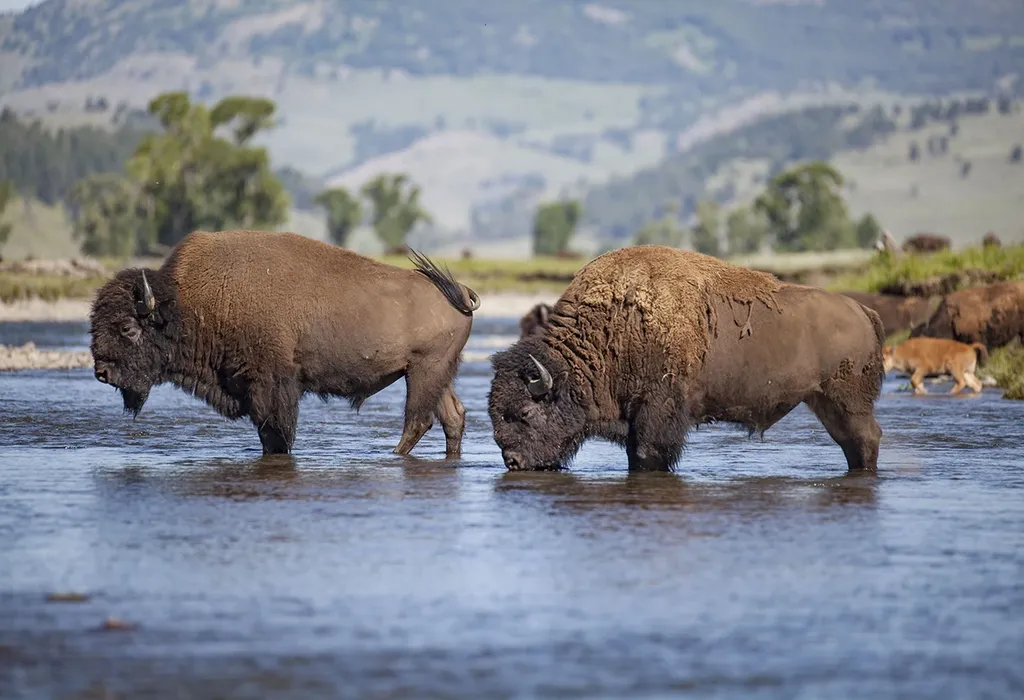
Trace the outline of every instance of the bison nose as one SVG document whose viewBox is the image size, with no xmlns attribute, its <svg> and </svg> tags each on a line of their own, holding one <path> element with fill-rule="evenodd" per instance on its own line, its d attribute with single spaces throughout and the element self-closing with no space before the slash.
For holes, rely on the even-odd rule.
<svg viewBox="0 0 1024 700">
<path fill-rule="evenodd" d="M 94 373 L 97 380 L 103 383 L 109 383 L 110 379 L 109 370 L 103 365 L 97 364 Z"/>
<path fill-rule="evenodd" d="M 503 452 L 503 458 L 505 465 L 508 470 L 521 470 L 523 467 L 523 463 L 520 456 L 511 452 Z"/>
</svg>

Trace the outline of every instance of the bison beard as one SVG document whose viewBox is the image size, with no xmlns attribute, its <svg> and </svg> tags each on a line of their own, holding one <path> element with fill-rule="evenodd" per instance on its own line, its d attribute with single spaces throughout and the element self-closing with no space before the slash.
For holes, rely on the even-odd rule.
<svg viewBox="0 0 1024 700">
<path fill-rule="evenodd" d="M 677 464 L 691 426 L 722 421 L 742 425 L 752 434 L 763 433 L 803 402 L 810 408 L 845 454 L 849 470 L 876 470 L 881 431 L 872 412 L 881 388 L 883 327 L 878 314 L 846 297 L 813 288 L 784 284 L 771 276 L 728 265 L 708 256 L 659 246 L 639 246 L 602 255 L 580 270 L 554 307 L 544 332 L 524 338 L 492 358 L 494 373 L 487 404 L 495 438 L 508 470 L 563 469 L 587 438 L 600 437 L 625 447 L 630 470 L 670 470 Z"/>
<path fill-rule="evenodd" d="M 480 298 L 424 257 L 414 254 L 415 270 L 400 269 L 296 234 L 250 231 L 196 232 L 182 240 L 159 270 L 123 269 L 97 292 L 91 314 L 91 343 L 96 379 L 120 390 L 125 411 L 138 415 L 153 386 L 169 382 L 204 401 L 230 420 L 248 416 L 258 433 L 265 454 L 291 452 L 296 430 L 299 400 L 306 393 L 347 398 L 354 407 L 400 378 L 406 378 L 405 426 L 395 452 L 407 455 L 438 418 L 445 433 L 447 456 L 459 456 L 466 414 L 453 386 L 462 349 L 470 333 L 473 313 L 479 306 Z"/>
</svg>

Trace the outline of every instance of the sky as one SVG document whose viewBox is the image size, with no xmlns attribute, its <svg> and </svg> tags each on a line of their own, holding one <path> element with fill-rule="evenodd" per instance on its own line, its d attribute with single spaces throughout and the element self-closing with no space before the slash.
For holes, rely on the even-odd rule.
<svg viewBox="0 0 1024 700">
<path fill-rule="evenodd" d="M 39 4 L 42 0 L 0 0 L 0 13 L 3 13 L 13 11 L 19 11 L 29 6 Z"/>
</svg>

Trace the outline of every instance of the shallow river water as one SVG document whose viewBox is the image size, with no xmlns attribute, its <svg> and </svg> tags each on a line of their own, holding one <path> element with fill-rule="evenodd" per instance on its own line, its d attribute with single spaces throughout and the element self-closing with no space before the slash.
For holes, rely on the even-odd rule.
<svg viewBox="0 0 1024 700">
<path fill-rule="evenodd" d="M 408 459 L 390 453 L 400 437 L 405 386 L 400 382 L 369 400 L 358 415 L 343 401 L 304 400 L 293 458 L 260 461 L 259 442 L 249 422 L 229 422 L 178 389 L 159 387 L 135 422 L 122 414 L 118 394 L 94 380 L 89 370 L 0 374 L 0 698 L 515 697 L 1024 698 L 1024 404 L 1001 400 L 998 389 L 979 396 L 916 398 L 896 390 L 903 379 L 889 378 L 877 407 L 883 437 L 878 476 L 847 476 L 841 452 L 803 406 L 758 440 L 725 425 L 695 432 L 677 474 L 629 475 L 620 448 L 590 442 L 567 473 L 509 474 L 502 466 L 485 410 L 490 377 L 486 354 L 514 339 L 515 320 L 476 321 L 456 388 L 469 412 L 463 459 L 445 462 L 441 428 L 435 425 Z M 85 324 L 0 324 L 0 344 L 35 340 L 40 347 L 85 347 Z M 84 602 L 48 602 L 53 593 L 83 593 Z M 128 628 L 103 629 L 111 616 Z"/>
</svg>

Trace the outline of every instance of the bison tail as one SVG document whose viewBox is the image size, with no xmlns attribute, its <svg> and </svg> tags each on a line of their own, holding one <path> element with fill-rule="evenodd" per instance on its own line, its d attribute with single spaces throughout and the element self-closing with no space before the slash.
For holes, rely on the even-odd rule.
<svg viewBox="0 0 1024 700">
<path fill-rule="evenodd" d="M 989 354 L 985 345 L 979 342 L 971 343 L 971 347 L 974 348 L 978 357 L 978 362 L 982 365 L 988 361 Z"/>
<path fill-rule="evenodd" d="M 410 248 L 410 259 L 414 262 L 416 271 L 425 275 L 438 289 L 445 297 L 452 306 L 463 314 L 470 315 L 480 308 L 481 301 L 478 295 L 472 290 L 456 281 L 447 267 L 443 271 L 427 257 L 415 251 Z"/>
</svg>

